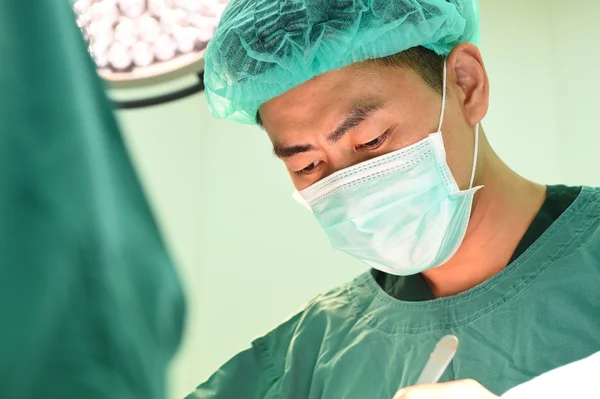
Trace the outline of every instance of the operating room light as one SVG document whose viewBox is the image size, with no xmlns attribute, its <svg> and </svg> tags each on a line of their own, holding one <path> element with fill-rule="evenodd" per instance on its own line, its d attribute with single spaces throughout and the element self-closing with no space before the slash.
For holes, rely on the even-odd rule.
<svg viewBox="0 0 600 399">
<path fill-rule="evenodd" d="M 99 75 L 115 87 L 138 87 L 164 81 L 187 74 L 201 74 L 203 67 L 203 52 L 214 33 L 222 13 L 229 0 L 76 0 L 73 5 L 78 24 L 89 46 L 89 51 L 96 63 Z"/>
</svg>

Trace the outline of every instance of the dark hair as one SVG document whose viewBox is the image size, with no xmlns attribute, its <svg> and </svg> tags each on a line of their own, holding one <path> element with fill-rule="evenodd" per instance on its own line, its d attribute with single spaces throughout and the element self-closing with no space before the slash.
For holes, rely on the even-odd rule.
<svg viewBox="0 0 600 399">
<path fill-rule="evenodd" d="M 390 66 L 407 67 L 412 69 L 418 73 L 424 80 L 429 85 L 438 93 L 442 95 L 443 85 L 443 70 L 445 58 L 430 50 L 423 47 L 415 47 L 389 56 L 368 61 L 384 66 Z"/>
<path fill-rule="evenodd" d="M 432 87 L 437 93 L 442 94 L 443 86 L 443 70 L 445 58 L 430 50 L 423 47 L 414 47 L 409 49 L 386 57 L 365 61 L 388 67 L 407 67 L 412 69 L 420 75 L 428 85 Z M 262 122 L 257 111 L 256 120 L 257 124 L 262 126 Z"/>
</svg>

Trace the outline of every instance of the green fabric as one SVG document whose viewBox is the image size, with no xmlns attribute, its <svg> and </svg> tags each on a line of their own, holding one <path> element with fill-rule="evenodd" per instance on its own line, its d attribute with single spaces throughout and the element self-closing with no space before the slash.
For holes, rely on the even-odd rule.
<svg viewBox="0 0 600 399">
<path fill-rule="evenodd" d="M 557 367 L 585 357 L 600 350 L 600 200 L 600 190 L 584 187 L 577 199 L 513 264 L 478 287 L 456 296 L 421 302 L 400 301 L 386 295 L 369 272 L 350 283 L 317 298 L 300 313 L 270 333 L 254 342 L 252 349 L 235 357 L 188 398 L 192 399 L 275 398 L 299 398 L 390 399 L 398 387 L 414 384 L 431 351 L 442 336 L 451 332 L 461 340 L 458 352 L 441 381 L 474 378 L 497 394 Z"/>
<path fill-rule="evenodd" d="M 526 251 L 568 208 L 575 200 L 581 192 L 581 187 L 572 187 L 561 185 L 547 186 L 546 198 L 539 211 L 519 243 L 513 254 L 509 263 L 512 263 Z M 397 299 L 407 301 L 421 301 L 430 300 L 435 298 L 433 294 L 421 274 L 409 276 L 396 276 L 372 269 L 372 273 L 379 286 L 389 295 Z"/>
<path fill-rule="evenodd" d="M 540 210 L 534 219 L 515 250 L 511 258 L 510 263 L 514 262 L 521 255 L 559 218 L 562 213 L 566 211 L 576 199 L 581 191 L 581 187 L 572 187 L 561 185 L 547 186 L 546 198 Z"/>
<path fill-rule="evenodd" d="M 129 159 L 112 112 L 67 2 L 7 0 L 0 2 L 0 229 L 0 273 L 0 397 L 8 399 L 46 398 L 77 399 L 165 398 L 165 369 L 179 343 L 184 315 L 183 296 L 174 270 Z"/>
<path fill-rule="evenodd" d="M 468 41 L 479 43 L 479 10 L 477 0 L 231 0 L 223 14 L 216 32 L 205 53 L 205 76 L 206 94 L 212 114 L 218 118 L 226 118 L 242 123 L 255 124 L 258 110 L 262 104 L 284 93 L 317 75 L 368 59 L 385 57 L 419 45 L 446 56 L 457 44 Z"/>
</svg>

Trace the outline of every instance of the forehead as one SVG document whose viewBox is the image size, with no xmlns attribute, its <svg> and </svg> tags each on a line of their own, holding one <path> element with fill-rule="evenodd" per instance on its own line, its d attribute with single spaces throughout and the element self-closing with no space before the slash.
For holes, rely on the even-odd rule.
<svg viewBox="0 0 600 399">
<path fill-rule="evenodd" d="M 396 67 L 385 67 L 370 62 L 353 65 L 320 75 L 262 105 L 259 112 L 263 126 L 272 139 L 280 133 L 294 131 L 299 134 L 303 131 L 312 132 L 330 129 L 346 114 L 354 107 L 370 103 L 384 103 L 399 106 L 409 100 L 428 93 L 427 86 L 416 72 L 406 68 Z"/>
</svg>

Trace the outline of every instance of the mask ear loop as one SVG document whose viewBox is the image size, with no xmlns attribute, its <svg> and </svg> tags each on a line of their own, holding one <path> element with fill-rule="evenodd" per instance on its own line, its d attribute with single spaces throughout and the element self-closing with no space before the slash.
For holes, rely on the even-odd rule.
<svg viewBox="0 0 600 399">
<path fill-rule="evenodd" d="M 442 107 L 439 124 L 437 132 L 441 132 L 442 130 L 442 126 L 444 119 L 446 103 L 447 80 L 447 66 L 446 59 L 444 59 L 443 81 L 442 102 Z"/>
<path fill-rule="evenodd" d="M 480 125 L 478 122 L 475 128 L 475 134 L 474 153 L 474 157 L 473 161 L 472 172 L 469 189 L 473 188 L 474 181 L 476 169 L 478 156 L 479 140 L 479 133 Z"/>
</svg>

